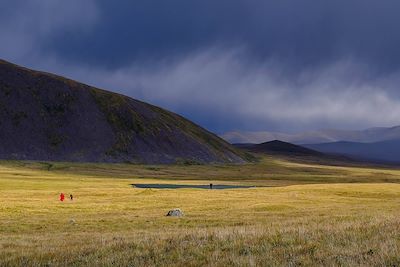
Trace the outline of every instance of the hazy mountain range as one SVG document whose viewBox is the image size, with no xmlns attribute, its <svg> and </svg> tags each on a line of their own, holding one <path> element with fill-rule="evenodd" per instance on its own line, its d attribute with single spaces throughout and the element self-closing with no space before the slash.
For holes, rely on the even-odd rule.
<svg viewBox="0 0 400 267">
<path fill-rule="evenodd" d="M 378 162 L 400 163 L 400 126 L 394 127 L 378 127 L 361 130 L 327 130 L 313 131 L 295 134 L 289 134 L 273 132 L 231 132 L 221 135 L 226 140 L 235 144 L 247 144 L 239 147 L 245 147 L 259 150 L 264 147 L 269 149 L 263 149 L 268 153 L 273 153 L 270 145 L 275 144 L 272 140 L 278 140 L 295 144 L 300 145 L 304 148 L 308 148 L 325 154 L 336 155 L 340 155 L 357 159 Z M 252 147 L 248 144 L 261 144 Z M 287 143 L 284 147 L 290 147 Z M 294 146 L 290 150 L 295 151 Z M 296 150 L 300 150 L 298 146 Z M 280 147 L 283 145 L 280 142 Z"/>
<path fill-rule="evenodd" d="M 222 134 L 221 137 L 231 143 L 254 143 L 256 144 L 276 140 L 297 144 L 309 144 L 326 143 L 342 141 L 368 143 L 399 139 L 400 139 L 400 126 L 393 127 L 376 127 L 363 130 L 339 130 L 329 129 L 292 134 L 265 131 L 255 132 L 245 132 L 235 131 Z"/>
<path fill-rule="evenodd" d="M 342 155 L 364 160 L 376 161 L 381 162 L 400 163 L 400 139 L 395 140 L 391 140 L 369 143 L 348 142 L 344 141 L 329 143 L 316 144 L 304 145 L 304 147 L 315 150 L 325 153 Z"/>
<path fill-rule="evenodd" d="M 31 70 L 0 60 L 0 159 L 113 162 L 154 163 L 197 162 L 201 163 L 226 162 L 240 163 L 246 161 L 244 154 L 222 139 L 184 118 L 176 114 L 152 105 L 118 94 L 99 89 L 55 75 Z"/>
</svg>

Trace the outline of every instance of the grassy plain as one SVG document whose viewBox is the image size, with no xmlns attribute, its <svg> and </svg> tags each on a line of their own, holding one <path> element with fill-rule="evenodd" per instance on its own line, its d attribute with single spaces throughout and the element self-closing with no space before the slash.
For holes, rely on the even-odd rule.
<svg viewBox="0 0 400 267">
<path fill-rule="evenodd" d="M 125 164 L 92 164 L 21 162 L 7 161 L 0 162 L 0 266 L 174 266 L 321 266 L 363 266 L 367 265 L 384 266 L 400 266 L 400 170 L 381 167 L 343 167 L 291 162 L 281 159 L 265 157 L 258 163 L 237 166 L 145 166 Z M 131 188 L 131 183 L 160 183 L 205 184 L 211 183 L 257 185 L 266 187 L 246 189 L 214 190 L 190 189 L 168 190 Z M 186 215 L 181 218 L 164 217 L 168 210 L 176 207 L 181 208 Z M 58 197 L 61 192 L 75 195 L 74 201 L 59 202 Z"/>
</svg>

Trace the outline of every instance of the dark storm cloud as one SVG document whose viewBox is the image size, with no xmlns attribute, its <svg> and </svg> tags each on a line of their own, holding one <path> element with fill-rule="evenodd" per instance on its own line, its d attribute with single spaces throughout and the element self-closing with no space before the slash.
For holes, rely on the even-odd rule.
<svg viewBox="0 0 400 267">
<path fill-rule="evenodd" d="M 367 63 L 376 63 L 379 71 L 398 69 L 400 62 L 400 36 L 398 27 L 400 20 L 398 14 L 400 2 L 388 0 L 383 1 L 361 0 L 331 1 L 309 0 L 295 1 L 291 0 L 269 1 L 244 0 L 194 1 L 156 1 L 152 0 L 138 1 L 102 1 L 96 2 L 101 12 L 101 18 L 90 33 L 80 34 L 73 32 L 61 31 L 46 42 L 47 47 L 56 52 L 78 61 L 100 63 L 116 67 L 122 64 L 129 64 L 136 60 L 158 59 L 175 55 L 186 55 L 204 47 L 217 45 L 229 47 L 245 46 L 253 60 L 261 61 L 274 57 L 287 63 L 290 68 L 307 67 L 328 63 L 344 56 L 351 56 Z"/>
<path fill-rule="evenodd" d="M 291 130 L 328 127 L 344 127 L 349 128 L 399 124 L 400 98 L 398 87 L 400 60 L 399 1 L 345 0 L 328 1 L 296 0 L 263 1 L 251 0 L 187 1 L 123 0 L 117 1 L 71 0 L 0 1 L 0 57 L 22 64 L 64 74 L 88 83 L 110 89 L 166 107 L 185 115 L 212 130 L 221 131 L 233 129 L 262 130 Z"/>
</svg>

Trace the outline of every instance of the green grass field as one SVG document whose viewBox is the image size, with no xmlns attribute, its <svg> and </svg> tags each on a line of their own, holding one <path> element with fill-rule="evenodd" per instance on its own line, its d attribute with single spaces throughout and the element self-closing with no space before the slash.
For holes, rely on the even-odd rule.
<svg viewBox="0 0 400 267">
<path fill-rule="evenodd" d="M 298 265 L 313 266 L 355 266 L 359 265 L 400 266 L 400 170 L 378 167 L 342 167 L 290 162 L 286 160 L 266 157 L 258 163 L 232 166 L 146 166 L 123 164 L 91 164 L 22 162 L 4 161 L 0 163 L 0 266 L 161 266 L 293 266 Z M 187 189 L 171 190 L 131 188 L 131 183 L 160 183 L 205 184 L 214 183 L 268 186 L 259 188 L 220 190 Z M 167 210 L 178 207 L 184 211 L 185 216 L 181 218 L 166 217 Z M 76 196 L 74 201 L 59 202 L 59 192 Z"/>
</svg>

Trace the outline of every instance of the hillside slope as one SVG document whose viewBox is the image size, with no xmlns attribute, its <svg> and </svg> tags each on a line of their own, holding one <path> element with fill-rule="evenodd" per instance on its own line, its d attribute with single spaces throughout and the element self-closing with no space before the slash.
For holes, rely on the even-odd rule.
<svg viewBox="0 0 400 267">
<path fill-rule="evenodd" d="M 125 96 L 91 87 L 56 75 L 31 70 L 0 60 L 0 159 L 109 162 L 160 163 L 173 163 L 179 161 L 192 161 L 202 163 L 239 163 L 247 161 L 244 155 L 222 139 L 178 115 L 155 106 L 144 103 Z"/>
</svg>

